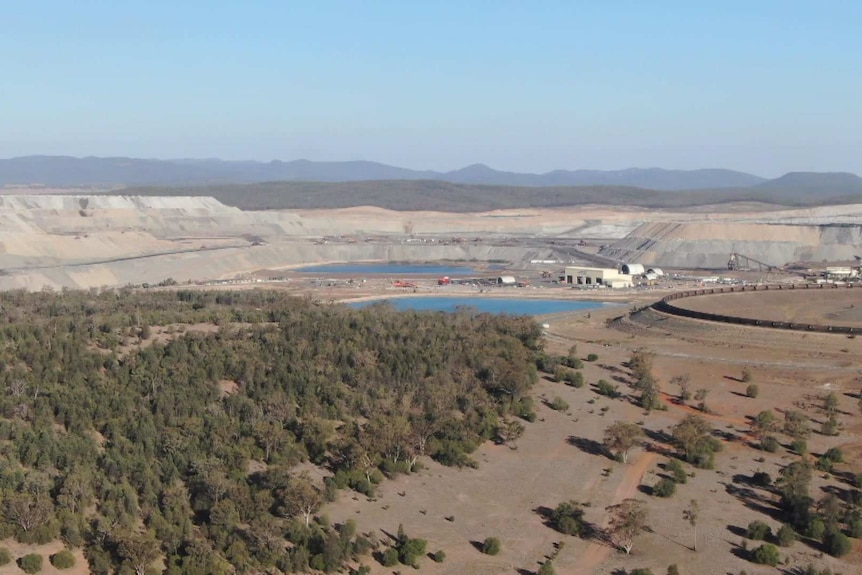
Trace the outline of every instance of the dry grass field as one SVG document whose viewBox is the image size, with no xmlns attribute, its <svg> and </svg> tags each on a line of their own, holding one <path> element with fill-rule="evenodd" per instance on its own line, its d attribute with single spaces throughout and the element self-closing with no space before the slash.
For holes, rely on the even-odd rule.
<svg viewBox="0 0 862 575">
<path fill-rule="evenodd" d="M 692 310 L 743 317 L 785 322 L 862 327 L 862 290 L 854 289 L 810 289 L 806 290 L 766 291 L 708 295 L 675 300 L 676 306 Z"/>
<path fill-rule="evenodd" d="M 558 574 L 621 574 L 641 566 L 662 575 L 670 564 L 678 564 L 682 573 L 701 575 L 796 573 L 809 564 L 847 575 L 862 573 L 862 547 L 856 539 L 854 553 L 839 560 L 824 554 L 816 544 L 801 541 L 782 549 L 779 569 L 751 564 L 743 547 L 744 532 L 750 521 L 761 520 L 778 530 L 777 495 L 750 488 L 744 480 L 758 470 L 777 477 L 782 467 L 799 458 L 787 451 L 788 437 L 779 436 L 783 447 L 773 454 L 753 447 L 749 419 L 762 410 L 804 409 L 815 425 L 823 419 L 819 398 L 831 390 L 839 396 L 840 435 L 833 437 L 812 433 L 808 452 L 817 456 L 831 447 L 841 447 L 847 462 L 836 466 L 836 474 L 862 471 L 862 423 L 857 406 L 862 366 L 859 341 L 842 336 L 798 333 L 728 326 L 669 317 L 649 310 L 606 326 L 606 320 L 628 311 L 621 306 L 596 312 L 563 314 L 549 318 L 548 350 L 561 354 L 577 343 L 579 356 L 596 353 L 599 361 L 584 364 L 587 386 L 578 389 L 544 378 L 535 389 L 539 419 L 527 428 L 516 449 L 487 443 L 476 455 L 478 470 L 459 470 L 428 463 L 420 473 L 385 482 L 375 500 L 347 496 L 323 509 L 332 521 L 357 520 L 361 530 L 372 532 L 383 542 L 402 525 L 410 536 L 428 539 L 430 553 L 442 548 L 448 557 L 442 565 L 423 558 L 421 572 L 447 574 L 534 573 L 562 542 L 554 564 Z M 650 489 L 662 476 L 666 457 L 661 433 L 696 411 L 694 400 L 680 405 L 671 377 L 688 374 L 691 390 L 706 389 L 709 414 L 702 414 L 724 437 L 714 470 L 687 469 L 693 476 L 669 499 L 650 496 Z M 649 529 L 639 537 L 630 556 L 601 541 L 563 535 L 546 525 L 543 515 L 564 500 L 587 503 L 586 520 L 602 528 L 607 522 L 605 507 L 629 497 L 645 500 L 649 511 Z M 645 348 L 655 353 L 654 371 L 662 386 L 666 411 L 645 412 L 633 403 L 625 364 L 633 350 Z M 595 451 L 606 427 L 617 420 L 641 423 L 655 450 L 637 450 L 625 465 Z M 816 500 L 828 489 L 847 487 L 833 475 L 815 472 L 811 494 Z M 624 396 L 613 400 L 597 394 L 591 385 L 600 379 L 617 380 Z M 682 516 L 691 499 L 699 502 L 698 550 L 693 552 L 694 532 Z M 493 535 L 502 541 L 502 552 L 493 558 L 482 554 L 476 544 Z M 747 366 L 760 391 L 757 398 L 746 397 L 741 372 Z M 571 406 L 566 414 L 552 410 L 546 403 L 559 396 Z M 394 573 L 374 561 L 373 573 Z"/>
</svg>

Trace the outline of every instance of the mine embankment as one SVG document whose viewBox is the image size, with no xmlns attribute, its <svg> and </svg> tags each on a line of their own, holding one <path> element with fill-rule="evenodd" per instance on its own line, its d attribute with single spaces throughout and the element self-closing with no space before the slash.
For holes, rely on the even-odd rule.
<svg viewBox="0 0 862 575">
<path fill-rule="evenodd" d="M 0 195 L 0 289 L 79 288 L 154 283 L 170 278 L 178 281 L 223 279 L 267 269 L 277 270 L 304 264 L 345 261 L 504 261 L 516 267 L 537 261 L 607 265 L 622 261 L 677 268 L 723 268 L 731 251 L 779 266 L 795 260 L 851 259 L 862 239 L 858 225 L 862 220 L 862 207 L 851 206 L 785 210 L 759 205 L 727 206 L 706 212 L 702 206 L 691 213 L 593 205 L 554 209 L 523 208 L 476 213 L 399 212 L 373 207 L 335 209 L 243 211 L 208 197 L 145 197 L 94 195 Z"/>
</svg>

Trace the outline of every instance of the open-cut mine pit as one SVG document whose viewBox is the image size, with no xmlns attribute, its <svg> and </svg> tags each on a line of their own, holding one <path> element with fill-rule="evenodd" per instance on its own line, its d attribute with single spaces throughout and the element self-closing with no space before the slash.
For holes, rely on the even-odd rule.
<svg viewBox="0 0 862 575">
<path fill-rule="evenodd" d="M 611 265 L 628 261 L 672 268 L 723 269 L 733 251 L 779 267 L 789 262 L 852 259 L 861 240 L 862 205 L 785 210 L 763 205 L 732 205 L 696 208 L 689 212 L 593 206 L 575 208 L 502 210 L 479 213 L 399 212 L 370 207 L 329 210 L 286 210 L 244 211 L 207 197 L 147 197 L 96 195 L 0 195 L 0 289 L 81 288 L 151 284 L 170 279 L 180 282 L 230 279 L 264 270 L 283 270 L 309 263 L 356 261 L 500 261 L 518 269 L 533 261 Z"/>
</svg>

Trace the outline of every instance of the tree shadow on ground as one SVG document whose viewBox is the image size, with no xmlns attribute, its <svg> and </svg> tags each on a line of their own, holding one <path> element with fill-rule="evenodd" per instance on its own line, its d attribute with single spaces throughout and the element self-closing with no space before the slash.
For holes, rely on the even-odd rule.
<svg viewBox="0 0 862 575">
<path fill-rule="evenodd" d="M 600 442 L 588 438 L 572 436 L 567 437 L 567 443 L 576 447 L 587 454 L 601 456 L 611 460 L 615 460 Z"/>
<path fill-rule="evenodd" d="M 743 437 L 735 432 L 735 430 L 719 429 L 714 432 L 713 435 L 714 436 L 721 440 L 729 442 L 733 442 L 742 441 L 743 444 L 747 444 Z"/>
<path fill-rule="evenodd" d="M 669 445 L 669 446 L 673 444 L 673 437 L 665 431 L 661 430 L 653 430 L 645 427 L 641 429 L 643 429 L 644 433 L 650 440 L 658 442 Z"/>
<path fill-rule="evenodd" d="M 616 548 L 606 530 L 600 528 L 597 524 L 585 521 L 583 521 L 580 538 L 586 541 L 591 541 L 614 548 Z"/>
<path fill-rule="evenodd" d="M 627 386 L 630 385 L 630 381 L 628 378 L 618 375 L 614 374 L 611 378 L 615 381 L 622 384 Z"/>
<path fill-rule="evenodd" d="M 856 487 L 856 476 L 852 471 L 833 470 L 832 474 L 839 482 L 847 485 L 851 487 Z"/>
<path fill-rule="evenodd" d="M 737 544 L 731 548 L 731 553 L 738 558 L 746 561 L 750 561 L 751 557 L 751 552 L 748 550 Z"/>
<path fill-rule="evenodd" d="M 646 532 L 657 536 L 686 549 L 693 550 L 691 547 L 685 544 L 662 533 L 655 531 L 652 527 L 647 526 L 642 529 Z"/>
<path fill-rule="evenodd" d="M 748 508 L 752 510 L 763 514 L 776 521 L 781 521 L 785 518 L 782 510 L 777 506 L 775 502 L 759 493 L 754 489 L 733 484 L 734 483 L 725 483 L 725 491 L 736 498 Z"/>
<path fill-rule="evenodd" d="M 853 507 L 855 489 L 846 489 L 840 486 L 834 485 L 824 485 L 819 488 L 824 493 L 828 493 L 833 495 L 841 501 L 849 506 Z"/>
<path fill-rule="evenodd" d="M 605 363 L 598 363 L 597 366 L 601 368 L 610 372 L 615 373 L 625 374 L 626 372 L 621 368 L 619 366 Z"/>
<path fill-rule="evenodd" d="M 546 506 L 541 505 L 534 508 L 533 511 L 535 513 L 545 520 L 550 520 L 550 519 L 554 510 Z"/>
<path fill-rule="evenodd" d="M 802 565 L 785 568 L 778 568 L 781 575 L 806 575 L 811 572 L 808 570 L 808 566 L 800 566 Z"/>
</svg>

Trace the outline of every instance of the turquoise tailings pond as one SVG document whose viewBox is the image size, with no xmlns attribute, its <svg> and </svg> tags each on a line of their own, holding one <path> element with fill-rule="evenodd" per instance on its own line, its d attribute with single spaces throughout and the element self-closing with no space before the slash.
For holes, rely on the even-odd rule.
<svg viewBox="0 0 862 575">
<path fill-rule="evenodd" d="M 417 296 L 354 302 L 348 302 L 347 305 L 354 308 L 361 308 L 384 302 L 393 306 L 396 310 L 439 311 L 451 312 L 461 308 L 468 308 L 481 313 L 504 313 L 512 315 L 539 315 L 596 309 L 611 305 L 619 305 L 604 302 L 584 300 L 540 299 L 514 298 L 425 296 Z"/>
</svg>

